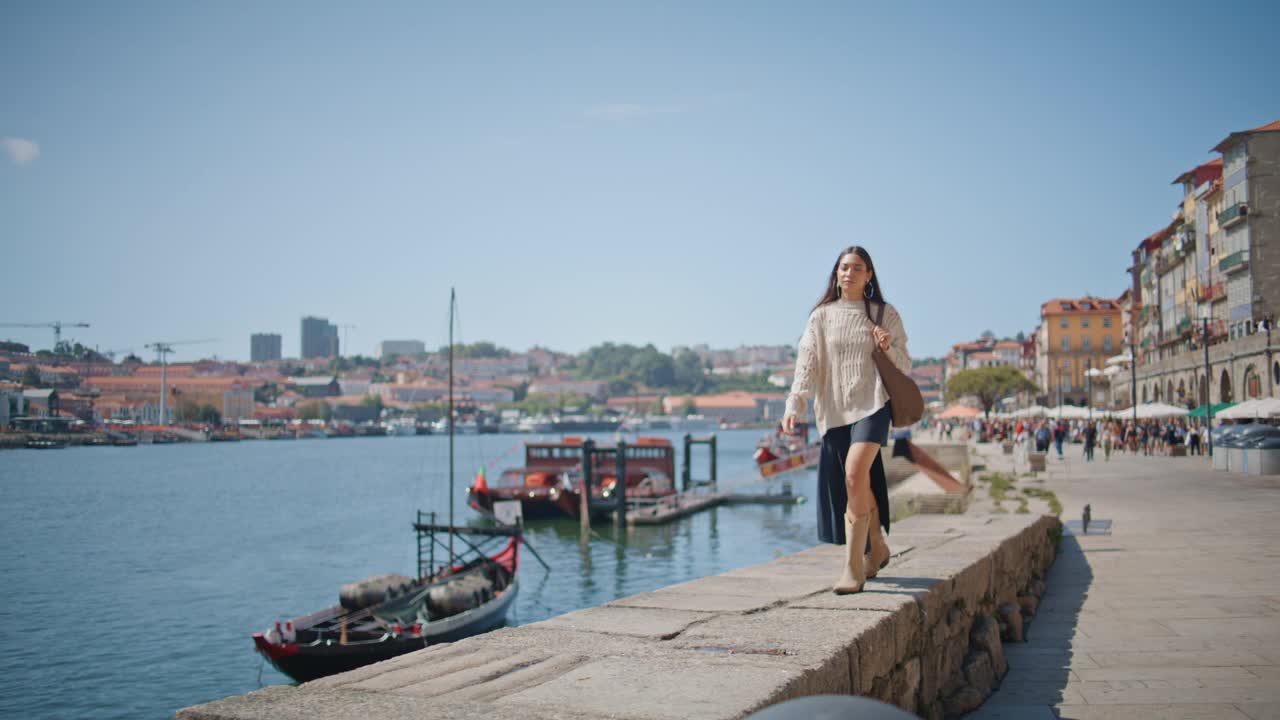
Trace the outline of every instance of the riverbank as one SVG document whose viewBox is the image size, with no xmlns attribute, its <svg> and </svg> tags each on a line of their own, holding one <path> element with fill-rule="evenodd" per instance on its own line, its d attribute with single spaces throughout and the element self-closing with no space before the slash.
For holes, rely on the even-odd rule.
<svg viewBox="0 0 1280 720">
<path fill-rule="evenodd" d="M 896 558 L 860 595 L 834 596 L 829 589 L 842 558 L 843 547 L 823 545 L 769 562 L 624 598 L 521 627 L 504 629 L 298 686 L 279 686 L 178 711 L 179 720 L 243 720 L 286 717 L 329 718 L 487 717 L 566 718 L 735 718 L 785 699 L 819 693 L 868 694 L 931 718 L 959 715 L 979 705 L 1006 670 L 999 624 L 1010 610 L 1021 628 L 1018 600 L 1044 587 L 1039 577 L 1053 561 L 1060 525 L 1053 516 L 921 516 L 899 523 L 890 538 Z"/>
</svg>

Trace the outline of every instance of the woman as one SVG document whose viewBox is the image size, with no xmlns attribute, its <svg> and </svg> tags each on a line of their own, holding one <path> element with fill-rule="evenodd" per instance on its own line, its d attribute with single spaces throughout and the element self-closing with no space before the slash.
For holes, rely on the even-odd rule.
<svg viewBox="0 0 1280 720">
<path fill-rule="evenodd" d="M 880 532 L 880 524 L 887 531 L 889 514 L 887 490 L 879 448 L 887 443 L 891 417 L 888 393 L 871 357 L 875 347 L 885 351 L 896 366 L 908 373 L 911 368 L 906 336 L 898 312 L 886 302 L 869 252 L 855 245 L 839 252 L 821 298 L 811 313 L 799 346 L 795 375 L 782 424 L 790 433 L 807 411 L 809 399 L 814 397 L 813 410 L 822 439 L 818 494 L 818 534 L 821 541 L 846 545 L 845 568 L 834 590 L 838 594 L 855 593 L 888 562 L 890 552 Z M 882 316 L 880 326 L 873 321 Z"/>
</svg>

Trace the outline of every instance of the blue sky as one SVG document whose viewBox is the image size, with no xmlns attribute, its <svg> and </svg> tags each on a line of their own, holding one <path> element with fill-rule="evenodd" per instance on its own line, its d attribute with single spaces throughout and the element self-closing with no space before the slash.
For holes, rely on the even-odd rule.
<svg viewBox="0 0 1280 720">
<path fill-rule="evenodd" d="M 988 328 L 1003 336 L 1034 329 L 1040 303 L 1052 297 L 1122 293 L 1131 248 L 1168 221 L 1180 196 L 1172 178 L 1213 156 L 1208 150 L 1229 133 L 1280 119 L 1280 66 L 1273 34 L 1280 21 L 1275 3 L 372 3 L 4 2 L 0 13 L 0 286 L 5 290 L 0 322 L 91 322 L 65 336 L 104 349 L 142 349 L 145 342 L 217 338 L 172 356 L 247 359 L 251 332 L 281 332 L 286 354 L 297 355 L 303 314 L 350 325 L 350 351 L 369 354 L 380 339 L 419 338 L 432 347 L 445 343 L 449 287 L 459 291 L 462 340 L 578 351 L 601 341 L 715 345 L 794 343 L 840 247 L 857 243 L 871 249 L 886 293 L 902 312 L 915 356 L 936 355 Z M 53 344 L 49 330 L 0 329 L 0 335 L 41 347 Z"/>
</svg>

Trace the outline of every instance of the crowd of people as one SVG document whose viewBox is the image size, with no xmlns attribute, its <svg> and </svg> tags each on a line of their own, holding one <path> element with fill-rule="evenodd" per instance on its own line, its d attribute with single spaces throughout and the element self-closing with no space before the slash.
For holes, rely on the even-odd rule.
<svg viewBox="0 0 1280 720">
<path fill-rule="evenodd" d="M 957 430 L 963 431 L 963 437 L 972 437 L 981 442 L 1012 442 L 1020 455 L 1032 452 L 1051 453 L 1062 459 L 1065 444 L 1082 444 L 1085 461 L 1092 461 L 1100 448 L 1106 461 L 1114 451 L 1146 455 L 1171 455 L 1183 452 L 1175 448 L 1184 448 L 1187 455 L 1202 455 L 1206 444 L 1204 427 L 1181 418 L 1125 420 L 1109 416 L 1092 420 L 1040 418 L 1001 420 L 987 420 L 976 418 L 970 421 L 936 420 L 930 428 L 926 423 L 925 432 L 932 431 L 939 440 L 953 439 Z"/>
</svg>

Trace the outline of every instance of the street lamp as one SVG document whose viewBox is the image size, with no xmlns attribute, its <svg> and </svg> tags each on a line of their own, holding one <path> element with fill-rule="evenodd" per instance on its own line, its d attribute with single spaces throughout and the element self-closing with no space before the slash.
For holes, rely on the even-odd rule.
<svg viewBox="0 0 1280 720">
<path fill-rule="evenodd" d="M 1206 433 L 1208 454 L 1211 458 L 1213 454 L 1212 425 L 1212 406 L 1210 394 L 1211 387 L 1210 380 L 1209 345 L 1209 334 L 1208 323 L 1211 316 L 1211 308 L 1207 305 L 1201 305 L 1200 310 L 1200 316 L 1202 320 L 1204 353 L 1204 362 L 1205 372 L 1204 376 L 1206 421 Z"/>
<path fill-rule="evenodd" d="M 1136 368 L 1136 355 L 1134 333 L 1132 329 L 1126 333 L 1129 347 L 1129 358 L 1131 370 L 1131 405 L 1135 430 L 1138 422 L 1137 411 Z"/>
<path fill-rule="evenodd" d="M 1092 421 L 1092 387 L 1091 383 L 1094 372 L 1091 363 L 1091 358 L 1086 358 L 1086 400 L 1088 411 L 1088 419 Z"/>
<path fill-rule="evenodd" d="M 1271 342 L 1271 330 L 1274 323 L 1274 317 L 1271 315 L 1267 315 L 1262 320 L 1260 324 L 1266 333 L 1266 346 L 1265 350 L 1266 358 L 1266 371 L 1268 379 L 1268 396 L 1271 397 L 1274 393 L 1273 381 L 1274 375 Z"/>
</svg>

